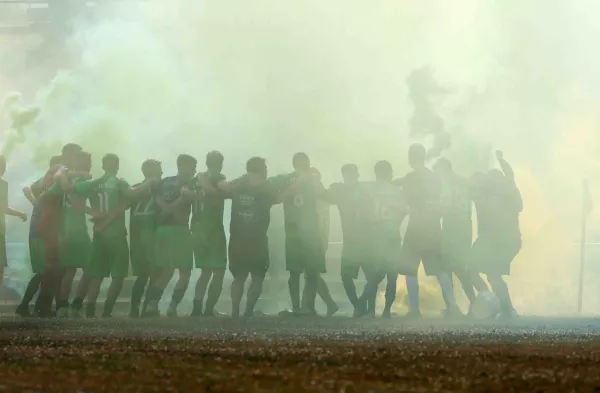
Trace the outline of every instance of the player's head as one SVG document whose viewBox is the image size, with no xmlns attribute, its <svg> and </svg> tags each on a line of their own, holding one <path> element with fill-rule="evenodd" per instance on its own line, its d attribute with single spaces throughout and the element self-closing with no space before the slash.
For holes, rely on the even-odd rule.
<svg viewBox="0 0 600 393">
<path fill-rule="evenodd" d="M 51 158 L 49 162 L 49 167 L 51 168 L 62 163 L 62 156 L 58 155 L 51 157 Z"/>
<path fill-rule="evenodd" d="M 0 177 L 4 175 L 6 170 L 7 164 L 6 159 L 4 155 L 0 155 Z"/>
<path fill-rule="evenodd" d="M 218 151 L 212 151 L 207 154 L 206 159 L 206 165 L 209 171 L 209 172 L 218 174 L 222 171 L 224 159 L 223 154 Z"/>
<path fill-rule="evenodd" d="M 435 173 L 442 177 L 450 176 L 453 172 L 453 170 L 451 162 L 446 158 L 441 158 L 437 160 L 437 161 L 433 166 L 432 168 Z"/>
<path fill-rule="evenodd" d="M 343 179 L 345 184 L 352 184 L 358 182 L 359 177 L 359 173 L 358 168 L 355 164 L 346 164 L 342 166 L 341 170 Z"/>
<path fill-rule="evenodd" d="M 116 175 L 118 173 L 119 169 L 119 157 L 115 154 L 109 153 L 104 156 L 102 160 L 102 167 L 104 171 L 108 174 Z"/>
<path fill-rule="evenodd" d="M 374 168 L 375 172 L 376 180 L 381 181 L 392 181 L 393 179 L 393 170 L 391 165 L 388 161 L 384 160 L 381 160 L 376 163 Z"/>
<path fill-rule="evenodd" d="M 266 160 L 261 157 L 252 157 L 247 161 L 246 166 L 247 173 L 252 174 L 258 175 L 265 178 L 267 177 L 267 169 Z"/>
<path fill-rule="evenodd" d="M 408 156 L 409 161 L 409 165 L 414 169 L 421 168 L 425 166 L 425 161 L 427 154 L 425 147 L 421 144 L 412 144 L 409 149 Z"/>
<path fill-rule="evenodd" d="M 299 152 L 294 155 L 292 160 L 293 166 L 296 171 L 305 171 L 309 170 L 311 166 L 310 161 L 310 160 L 307 154 L 302 152 Z"/>
<path fill-rule="evenodd" d="M 191 179 L 196 173 L 197 164 L 197 160 L 193 156 L 185 154 L 180 154 L 177 159 L 177 164 L 178 176 L 180 176 Z"/>
<path fill-rule="evenodd" d="M 143 162 L 141 169 L 143 174 L 146 179 L 159 179 L 163 176 L 162 165 L 160 161 L 153 159 L 148 159 Z"/>
<path fill-rule="evenodd" d="M 74 167 L 75 170 L 80 171 L 86 172 L 90 172 L 92 167 L 92 161 L 91 154 L 87 152 L 81 151 L 77 154 L 76 164 Z"/>
<path fill-rule="evenodd" d="M 78 157 L 78 153 L 82 151 L 82 148 L 78 144 L 70 143 L 63 146 L 61 153 L 62 157 L 62 164 L 69 168 L 73 168 L 77 164 L 76 162 Z"/>
</svg>

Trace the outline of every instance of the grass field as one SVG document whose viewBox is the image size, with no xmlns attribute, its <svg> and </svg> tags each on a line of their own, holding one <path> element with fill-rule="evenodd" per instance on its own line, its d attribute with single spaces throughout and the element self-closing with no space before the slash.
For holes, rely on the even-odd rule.
<svg viewBox="0 0 600 393">
<path fill-rule="evenodd" d="M 181 319 L 70 321 L 22 321 L 4 318 L 0 321 L 1 364 L 0 371 L 0 392 L 349 392 L 600 392 L 600 321 L 580 319 L 522 319 L 509 325 L 449 323 L 433 320 L 417 324 L 404 324 L 399 320 L 356 320 L 348 318 L 316 319 L 288 319 L 272 317 L 245 321 L 225 319 Z"/>
</svg>

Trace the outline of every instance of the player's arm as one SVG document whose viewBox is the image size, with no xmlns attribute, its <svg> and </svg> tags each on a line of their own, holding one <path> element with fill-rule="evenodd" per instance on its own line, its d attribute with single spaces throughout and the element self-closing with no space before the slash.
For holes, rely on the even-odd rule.
<svg viewBox="0 0 600 393">
<path fill-rule="evenodd" d="M 137 186 L 129 187 L 126 191 L 126 195 L 129 199 L 134 200 L 138 200 L 142 198 L 148 197 L 151 193 L 152 188 L 153 188 L 157 181 L 155 180 L 148 180 Z"/>
<path fill-rule="evenodd" d="M 498 150 L 497 152 L 496 150 L 496 157 L 503 173 L 504 173 L 505 177 L 513 182 L 514 182 L 514 172 L 512 168 L 508 162 L 504 159 L 502 151 Z"/>
<path fill-rule="evenodd" d="M 8 205 L 8 194 L 7 185 L 8 184 L 4 183 L 4 187 L 6 187 L 1 194 L 3 196 L 0 201 L 0 205 L 1 213 L 8 216 L 12 216 L 17 217 L 24 221 L 28 220 L 27 219 L 27 214 L 11 208 Z"/>
<path fill-rule="evenodd" d="M 225 180 L 226 179 L 220 180 L 217 184 L 217 188 L 222 191 L 228 194 L 232 194 L 239 185 L 246 181 L 249 175 L 245 174 L 233 180 L 229 181 Z"/>
<path fill-rule="evenodd" d="M 291 197 L 298 193 L 301 188 L 314 181 L 314 175 L 311 173 L 307 173 L 299 176 L 294 183 L 290 185 L 281 191 L 279 197 L 282 201 Z"/>
<path fill-rule="evenodd" d="M 89 180 L 80 181 L 75 184 L 73 192 L 81 194 L 85 194 L 90 195 L 95 188 L 106 180 L 106 175 L 98 178 Z"/>
<path fill-rule="evenodd" d="M 36 197 L 34 196 L 32 188 L 32 185 L 28 185 L 22 189 L 23 193 L 26 198 L 31 204 L 35 206 L 37 203 L 38 202 Z"/>
<path fill-rule="evenodd" d="M 392 183 L 393 184 L 397 186 L 403 186 L 405 182 L 405 177 L 401 177 L 393 180 Z"/>
<path fill-rule="evenodd" d="M 94 209 L 86 205 L 84 198 L 74 195 L 70 197 L 71 206 L 76 210 L 83 212 L 92 217 L 97 219 L 102 218 L 106 215 L 105 214 Z"/>
</svg>

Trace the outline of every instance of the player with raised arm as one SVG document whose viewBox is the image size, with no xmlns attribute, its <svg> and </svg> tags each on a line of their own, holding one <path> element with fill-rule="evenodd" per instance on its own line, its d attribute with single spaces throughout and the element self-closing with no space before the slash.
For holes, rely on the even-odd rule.
<svg viewBox="0 0 600 393">
<path fill-rule="evenodd" d="M 229 182 L 222 180 L 216 186 L 232 197 L 232 206 L 230 226 L 229 263 L 229 269 L 234 278 L 231 287 L 232 309 L 232 317 L 236 318 L 240 316 L 240 304 L 243 294 L 246 280 L 250 275 L 251 281 L 247 293 L 246 309 L 243 317 L 253 317 L 254 308 L 262 291 L 262 286 L 269 264 L 269 250 L 267 232 L 270 221 L 270 210 L 272 205 L 276 203 L 276 192 L 272 185 L 267 181 L 267 168 L 265 160 L 259 157 L 250 158 L 246 165 L 247 174 L 233 181 Z"/>
<path fill-rule="evenodd" d="M 294 172 L 269 179 L 279 192 L 279 197 L 283 202 L 286 239 L 285 243 L 286 253 L 286 266 L 290 274 L 288 283 L 292 305 L 292 314 L 297 315 L 315 315 L 315 300 L 317 292 L 320 274 L 326 272 L 325 255 L 319 223 L 319 218 L 317 208 L 317 197 L 325 197 L 325 191 L 322 185 L 311 169 L 309 157 L 304 153 L 296 153 L 293 158 Z M 300 308 L 300 276 L 305 273 L 305 285 L 303 309 Z"/>
<path fill-rule="evenodd" d="M 380 282 L 387 277 L 387 284 L 385 294 L 385 304 L 382 317 L 391 318 L 391 308 L 396 297 L 396 284 L 398 276 L 398 268 L 401 251 L 401 240 L 400 227 L 407 213 L 407 207 L 400 188 L 392 183 L 393 177 L 393 170 L 391 164 L 384 160 L 376 163 L 375 168 L 375 182 L 364 184 L 368 197 L 368 206 L 366 215 L 367 253 L 370 264 L 367 268 L 367 282 L 363 299 L 363 304 L 361 308 L 371 315 L 375 314 L 375 302 Z M 367 309 L 366 304 L 371 304 L 370 308 Z"/>
<path fill-rule="evenodd" d="M 193 242 L 195 266 L 201 269 L 201 273 L 196 285 L 192 316 L 216 316 L 219 314 L 214 310 L 222 291 L 223 281 L 227 264 L 227 251 L 226 240 L 223 222 L 224 200 L 227 196 L 224 192 L 215 186 L 220 182 L 225 180 L 225 176 L 221 173 L 224 159 L 222 154 L 217 151 L 207 153 L 206 160 L 207 171 L 198 175 L 192 190 L 199 194 L 192 206 L 192 216 L 191 227 Z M 206 304 L 203 303 L 206 294 Z"/>
<path fill-rule="evenodd" d="M 44 247 L 44 243 L 39 231 L 39 224 L 41 209 L 41 205 L 38 200 L 44 190 L 42 178 L 31 184 L 23 188 L 23 193 L 32 205 L 32 211 L 30 220 L 29 241 L 30 262 L 33 275 L 28 284 L 20 304 L 14 312 L 18 315 L 24 317 L 30 316 L 29 304 L 39 290 L 46 264 Z M 55 156 L 50 159 L 48 171 L 53 168 L 57 168 L 61 161 L 62 156 Z M 34 314 L 37 314 L 37 306 Z"/>
<path fill-rule="evenodd" d="M 148 189 L 145 193 L 141 193 L 137 198 L 132 200 L 130 211 L 130 255 L 133 275 L 137 278 L 133 285 L 131 297 L 130 317 L 139 317 L 140 313 L 140 305 L 154 268 L 154 244 L 159 212 L 158 206 L 155 202 L 150 189 Z M 150 182 L 159 181 L 162 177 L 162 165 L 160 161 L 150 159 L 143 162 L 141 169 L 144 176 L 144 181 L 133 186 L 138 187 Z"/>
<path fill-rule="evenodd" d="M 8 206 L 8 183 L 2 178 L 6 170 L 6 160 L 3 154 L 0 158 L 0 207 L 1 211 L 0 218 L 0 286 L 4 276 L 4 270 L 8 263 L 6 249 L 6 229 L 5 216 L 12 216 L 20 218 L 23 222 L 27 221 L 27 214 L 13 209 Z"/>
<path fill-rule="evenodd" d="M 515 181 L 513 169 L 504 158 L 502 151 L 497 151 L 496 156 L 502 170 L 493 169 L 489 171 L 479 189 L 480 194 L 476 201 L 476 205 L 479 229 L 477 238 L 473 246 L 472 253 L 473 268 L 486 275 L 490 284 L 500 301 L 502 318 L 511 319 L 515 314 L 507 285 L 502 276 L 510 274 L 510 266 L 513 260 L 520 251 L 522 242 L 519 221 L 519 216 L 523 209 L 523 201 Z"/>
<path fill-rule="evenodd" d="M 425 166 L 426 150 L 422 144 L 412 144 L 409 149 L 409 164 L 413 170 L 398 181 L 402 187 L 408 206 L 409 220 L 405 234 L 400 261 L 400 273 L 406 276 L 410 310 L 407 316 L 411 318 L 420 318 L 419 298 L 419 291 L 417 275 L 419 267 L 422 261 L 426 275 L 436 276 L 441 287 L 445 303 L 447 308 L 443 315 L 449 318 L 461 315 L 455 300 L 451 278 L 442 261 L 441 236 L 441 212 L 440 208 L 441 188 L 441 183 L 437 175 Z"/>
<path fill-rule="evenodd" d="M 328 188 L 327 198 L 330 202 L 338 207 L 342 227 L 343 245 L 341 257 L 341 278 L 344 289 L 354 309 L 354 316 L 361 316 L 364 312 L 361 307 L 354 280 L 358 278 L 359 271 L 361 267 L 366 276 L 369 271 L 367 266 L 365 237 L 366 233 L 365 227 L 366 221 L 365 212 L 366 195 L 365 190 L 359 182 L 359 176 L 358 167 L 353 164 L 345 164 L 341 170 L 344 183 L 334 183 Z M 373 305 L 367 304 L 366 307 L 374 309 Z"/>
<path fill-rule="evenodd" d="M 165 289 L 172 277 L 176 268 L 181 276 L 188 277 L 188 282 L 193 266 L 193 256 L 191 236 L 189 224 L 190 213 L 192 200 L 190 186 L 196 173 L 197 161 L 193 156 L 182 154 L 177 157 L 177 175 L 165 178 L 156 184 L 152 192 L 154 199 L 160 209 L 155 237 L 154 272 L 146 293 L 145 308 L 141 315 L 150 317 L 159 315 L 159 303 Z M 184 296 L 186 288 L 176 288 L 171 301 L 176 300 L 178 304 Z"/>
</svg>

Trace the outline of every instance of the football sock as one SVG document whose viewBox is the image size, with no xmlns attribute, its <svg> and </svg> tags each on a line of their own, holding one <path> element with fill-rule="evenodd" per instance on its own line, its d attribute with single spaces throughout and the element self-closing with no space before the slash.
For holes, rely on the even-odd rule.
<svg viewBox="0 0 600 393">
<path fill-rule="evenodd" d="M 419 285 L 417 276 L 405 276 L 405 278 L 408 294 L 410 311 L 413 313 L 420 313 L 419 300 Z"/>
</svg>

